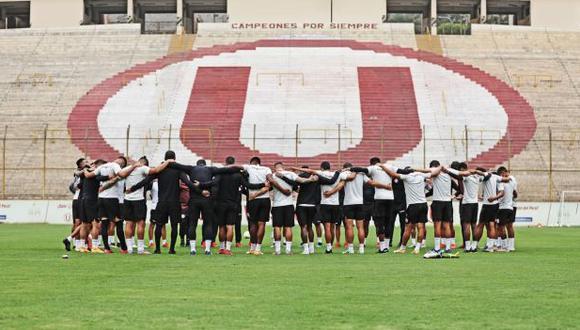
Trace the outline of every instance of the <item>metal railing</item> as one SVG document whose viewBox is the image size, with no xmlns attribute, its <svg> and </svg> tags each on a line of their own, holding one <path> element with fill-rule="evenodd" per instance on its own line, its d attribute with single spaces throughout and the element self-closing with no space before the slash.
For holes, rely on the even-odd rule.
<svg viewBox="0 0 580 330">
<path fill-rule="evenodd" d="M 525 192 L 521 196 L 535 196 L 528 199 L 557 201 L 560 191 L 575 189 L 580 182 L 577 178 L 580 170 L 580 132 L 567 130 L 538 129 L 532 141 L 520 141 L 512 139 L 500 130 L 488 130 L 477 127 L 471 128 L 450 127 L 448 132 L 440 127 L 422 127 L 423 134 L 419 141 L 413 140 L 414 147 L 397 157 L 403 157 L 404 166 L 426 167 L 433 158 L 444 162 L 469 160 L 478 156 L 502 138 L 507 138 L 508 146 L 500 158 L 507 160 L 503 163 L 517 176 L 521 176 L 520 185 Z M 90 135 L 96 132 L 88 129 L 82 138 L 71 139 L 72 132 L 68 129 L 51 128 L 47 125 L 25 129 L 6 125 L 0 128 L 1 147 L 0 172 L 0 198 L 5 199 L 54 199 L 71 197 L 67 189 L 76 159 L 83 156 L 95 141 L 102 141 L 102 137 Z M 286 158 L 295 159 L 292 165 L 300 165 L 312 155 L 314 150 L 333 155 L 329 160 L 336 167 L 344 161 L 352 161 L 344 151 L 354 149 L 362 140 L 362 129 L 343 125 L 321 128 L 304 127 L 294 124 L 287 124 L 276 131 L 276 137 L 266 125 L 243 125 L 238 142 L 249 149 L 262 152 L 283 154 Z M 192 141 L 210 151 L 205 156 L 211 161 L 220 162 L 224 159 L 215 159 L 220 147 L 232 140 L 216 134 L 216 127 L 199 127 L 177 128 L 171 126 L 159 128 L 136 128 L 129 126 L 107 130 L 106 141 L 120 153 L 136 158 L 142 155 L 150 156 Z M 377 133 L 365 140 L 373 146 L 363 163 L 358 165 L 365 165 L 368 158 L 377 156 L 384 160 L 392 160 L 393 148 L 402 143 L 409 145 L 409 137 L 388 135 L 388 129 L 383 126 L 376 125 L 369 128 Z M 525 145 L 525 151 L 518 155 L 512 155 L 513 146 Z"/>
</svg>

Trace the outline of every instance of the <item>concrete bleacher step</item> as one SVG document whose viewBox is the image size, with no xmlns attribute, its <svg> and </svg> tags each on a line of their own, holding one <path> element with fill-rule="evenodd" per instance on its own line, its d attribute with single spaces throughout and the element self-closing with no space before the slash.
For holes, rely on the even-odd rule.
<svg viewBox="0 0 580 330">
<path fill-rule="evenodd" d="M 127 68 L 168 56 L 181 56 L 176 52 L 194 47 L 203 54 L 214 55 L 210 46 L 254 41 L 258 39 L 280 37 L 275 33 L 218 34 L 198 36 L 192 46 L 182 40 L 172 47 L 172 36 L 141 35 L 135 27 L 123 27 L 115 31 L 99 31 L 95 26 L 76 30 L 53 33 L 43 30 L 0 32 L 0 59 L 7 64 L 0 74 L 0 117 L 3 123 L 10 123 L 9 159 L 12 165 L 25 163 L 40 164 L 42 160 L 38 155 L 42 145 L 39 140 L 42 130 L 38 123 L 48 123 L 50 127 L 67 129 L 66 121 L 72 109 L 81 97 L 87 102 L 86 111 L 107 99 L 109 94 L 86 95 L 92 87 L 112 77 L 119 77 L 116 83 L 120 85 L 125 83 L 120 77 L 123 72 L 141 73 L 150 70 L 149 66 L 143 65 L 133 70 Z M 327 38 L 368 40 L 412 48 L 448 56 L 480 70 L 479 76 L 484 78 L 492 76 L 515 88 L 533 106 L 538 129 L 534 137 L 537 141 L 535 148 L 516 140 L 511 143 L 498 145 L 500 156 L 513 154 L 511 148 L 522 152 L 510 160 L 512 167 L 522 169 L 537 163 L 545 164 L 548 151 L 547 134 L 542 129 L 552 128 L 568 133 L 559 135 L 559 139 L 579 139 L 579 119 L 580 97 L 577 90 L 580 85 L 580 33 L 567 32 L 491 33 L 478 32 L 470 36 L 441 36 L 434 40 L 422 40 L 411 34 L 384 31 L 374 33 L 328 34 Z M 201 119 L 197 116 L 187 122 L 187 126 L 204 125 L 227 131 L 214 141 L 214 147 L 221 150 L 210 150 L 202 137 L 195 139 L 190 136 L 184 140 L 191 150 L 206 157 L 212 152 L 215 158 L 231 152 L 246 157 L 255 153 L 248 147 L 240 147 L 240 126 L 220 119 L 233 114 L 229 108 L 215 109 L 215 115 Z M 89 127 L 88 141 L 83 142 L 88 123 L 94 123 L 94 117 L 88 115 L 74 124 L 82 133 L 72 136 L 80 140 L 75 146 L 69 141 L 59 141 L 51 145 L 51 166 L 69 168 L 76 157 L 82 153 L 83 143 L 95 151 L 96 155 L 114 157 L 120 150 L 111 150 L 111 146 L 92 139 L 98 137 L 99 131 Z M 290 163 L 307 163 L 315 168 L 323 157 L 329 159 L 337 166 L 339 160 L 349 160 L 362 165 L 367 164 L 369 155 L 381 152 L 384 159 L 397 151 L 388 143 L 379 147 L 380 126 L 367 121 L 364 134 L 371 141 L 369 145 L 359 143 L 340 153 L 331 153 L 317 157 L 283 158 Z M 537 180 L 536 173 L 515 172 L 526 199 L 545 199 L 545 180 Z M 553 167 L 569 167 L 580 162 L 579 150 L 569 143 L 560 142 L 553 145 Z M 16 77 L 40 73 L 52 75 L 54 85 L 16 86 Z M 70 177 L 60 172 L 50 172 L 48 181 L 52 184 L 49 193 L 67 197 L 65 186 Z M 22 173 L 16 172 L 10 174 L 9 184 L 14 195 L 24 193 L 31 180 Z M 448 144 L 430 145 L 429 157 L 439 157 L 454 148 L 460 150 L 463 145 L 452 147 Z M 488 157 L 485 153 L 477 156 L 480 164 L 490 167 L 505 164 L 504 157 Z M 406 100 L 393 98 L 389 104 L 368 102 L 366 106 L 380 108 L 389 107 L 404 108 Z M 515 134 L 528 134 L 534 122 L 522 121 L 510 130 Z M 535 75 L 548 75 L 555 81 L 551 87 L 546 82 L 535 85 L 528 80 Z M 568 176 L 568 182 L 560 176 L 554 180 L 558 189 L 577 185 L 577 180 Z M 415 127 L 393 126 L 386 124 L 394 134 L 402 135 L 413 131 Z M 392 120 L 404 121 L 406 115 L 393 109 Z M 409 134 L 415 142 L 408 147 L 418 146 L 422 132 Z M 422 154 L 408 154 L 406 159 L 422 162 Z M 265 153 L 265 159 L 269 162 L 279 159 L 278 155 Z M 167 147 L 162 143 L 153 143 L 150 152 Z M 524 108 L 513 107 L 513 113 L 520 113 Z M 308 148 L 308 141 L 302 141 L 300 148 Z M 410 51 L 401 54 L 414 54 Z"/>
</svg>

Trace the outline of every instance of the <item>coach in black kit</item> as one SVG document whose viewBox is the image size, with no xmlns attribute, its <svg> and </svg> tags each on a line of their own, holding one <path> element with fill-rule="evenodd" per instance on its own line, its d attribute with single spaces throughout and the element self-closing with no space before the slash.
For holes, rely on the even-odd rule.
<svg viewBox="0 0 580 330">
<path fill-rule="evenodd" d="M 219 228 L 219 233 L 220 247 L 219 254 L 231 255 L 231 248 L 234 232 L 234 227 L 241 216 L 241 204 L 242 200 L 241 196 L 244 188 L 257 189 L 265 188 L 265 184 L 249 184 L 248 180 L 242 173 L 240 167 L 227 167 L 225 168 L 220 168 L 214 178 L 215 183 L 214 187 L 218 189 L 211 190 L 215 193 L 214 199 L 215 203 L 215 221 Z M 225 159 L 225 166 L 231 166 L 235 164 L 235 158 L 230 156 Z"/>
<path fill-rule="evenodd" d="M 212 241 L 215 236 L 213 232 L 213 223 L 215 219 L 213 200 L 210 191 L 216 184 L 215 176 L 221 174 L 233 173 L 241 171 L 236 167 L 229 167 L 219 168 L 211 166 L 207 166 L 205 160 L 199 159 L 195 166 L 185 165 L 177 163 L 170 164 L 168 168 L 176 169 L 184 172 L 189 176 L 190 180 L 199 182 L 199 189 L 190 192 L 189 211 L 189 217 L 190 221 L 189 232 L 191 255 L 196 255 L 196 235 L 197 223 L 201 215 L 204 221 L 202 226 L 203 236 L 205 243 L 205 254 L 211 254 L 211 245 Z"/>
<path fill-rule="evenodd" d="M 131 192 L 145 186 L 157 178 L 158 180 L 158 202 L 156 208 L 157 220 L 158 224 L 155 228 L 155 254 L 160 254 L 162 229 L 170 218 L 171 223 L 171 240 L 169 254 L 175 254 L 175 245 L 177 240 L 178 230 L 178 225 L 181 220 L 180 189 L 180 180 L 188 186 L 191 191 L 201 191 L 197 184 L 193 184 L 186 174 L 179 170 L 169 166 L 159 173 L 148 177 L 132 187 L 128 187 L 126 191 Z M 174 151 L 167 151 L 165 154 L 165 161 L 174 162 L 176 157 Z"/>
</svg>

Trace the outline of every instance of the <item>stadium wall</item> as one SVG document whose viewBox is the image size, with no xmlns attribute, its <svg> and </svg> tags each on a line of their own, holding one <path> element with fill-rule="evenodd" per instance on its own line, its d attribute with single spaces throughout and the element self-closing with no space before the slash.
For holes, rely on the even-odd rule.
<svg viewBox="0 0 580 330">
<path fill-rule="evenodd" d="M 568 30 L 575 30 L 580 29 L 580 1 L 574 0 L 532 0 L 531 5 L 531 21 L 533 27 L 537 27 Z"/>
<path fill-rule="evenodd" d="M 0 201 L 0 224 L 4 223 L 9 224 L 42 223 L 51 224 L 71 224 L 72 206 L 71 200 L 12 200 L 8 201 Z M 528 202 L 524 203 L 520 202 L 518 206 L 516 222 L 516 226 L 559 226 L 561 207 L 561 203 L 535 202 Z M 578 203 L 566 203 L 562 210 L 562 223 L 568 226 L 580 226 L 580 218 L 579 214 Z M 454 218 L 459 220 L 459 206 L 457 202 L 454 202 Z M 243 215 L 242 223 L 247 225 L 247 218 Z M 148 207 L 151 208 L 150 201 Z"/>
<path fill-rule="evenodd" d="M 31 27 L 37 27 L 46 28 L 66 26 L 79 26 L 83 20 L 83 0 L 35 0 L 31 2 Z"/>
<path fill-rule="evenodd" d="M 302 23 L 311 22 L 315 23 L 322 22 L 330 22 L 331 17 L 330 2 L 325 0 L 295 0 L 291 1 L 275 0 L 228 0 L 228 13 L 231 23 Z"/>
<path fill-rule="evenodd" d="M 366 0 L 362 1 L 344 0 L 295 0 L 291 1 L 279 0 L 228 0 L 227 7 L 230 23 L 370 23 L 380 23 L 387 12 L 386 0 Z M 25 0 L 31 3 L 30 23 L 33 28 L 69 27 L 80 26 L 84 16 L 84 0 Z M 580 1 L 574 0 L 531 0 L 531 27 L 567 30 L 580 30 Z M 24 0 L 0 0 L 2 2 L 26 1 Z M 183 13 L 176 13 L 179 18 Z"/>
<path fill-rule="evenodd" d="M 324 0 L 296 0 L 292 1 L 278 0 L 228 0 L 228 14 L 230 18 L 230 23 L 328 23 L 332 22 L 339 23 L 381 23 L 383 15 L 386 15 L 386 5 L 385 0 L 365 0 L 362 6 L 360 2 L 349 0 L 336 0 L 332 1 Z"/>
<path fill-rule="evenodd" d="M 80 26 L 83 19 L 84 4 L 82 0 L 28 0 L 22 2 L 30 2 L 30 20 L 32 28 L 70 27 Z M 23 0 L 0 0 L 0 2 L 17 2 Z"/>
</svg>

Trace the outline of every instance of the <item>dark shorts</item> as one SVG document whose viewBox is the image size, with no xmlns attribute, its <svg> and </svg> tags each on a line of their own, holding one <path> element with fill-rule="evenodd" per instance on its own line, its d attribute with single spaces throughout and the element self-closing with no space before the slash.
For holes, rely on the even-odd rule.
<svg viewBox="0 0 580 330">
<path fill-rule="evenodd" d="M 343 206 L 343 209 L 344 215 L 346 219 L 357 220 L 364 220 L 364 211 L 362 203 L 357 205 L 347 205 Z"/>
<path fill-rule="evenodd" d="M 272 215 L 273 223 L 273 227 L 294 227 L 294 205 L 287 205 L 285 206 L 272 207 L 271 211 Z"/>
<path fill-rule="evenodd" d="M 511 223 L 515 223 L 516 217 L 517 207 L 513 207 L 513 211 L 512 216 Z"/>
<path fill-rule="evenodd" d="M 372 203 L 367 203 L 363 204 L 364 221 L 369 222 L 372 220 L 373 216 L 374 202 L 370 202 Z"/>
<path fill-rule="evenodd" d="M 269 198 L 261 198 L 248 201 L 247 206 L 249 215 L 249 219 L 253 222 L 269 222 L 270 216 L 271 202 Z"/>
<path fill-rule="evenodd" d="M 343 205 L 340 205 L 338 209 L 338 217 L 336 221 L 336 225 L 340 226 L 344 221 L 345 220 L 344 207 Z"/>
<path fill-rule="evenodd" d="M 427 222 L 427 218 L 428 208 L 427 203 L 423 203 L 419 204 L 412 204 L 407 207 L 407 212 L 406 210 L 408 222 L 414 224 L 421 223 L 425 223 Z"/>
<path fill-rule="evenodd" d="M 493 222 L 497 219 L 498 209 L 499 211 L 499 206 L 498 204 L 492 205 L 488 205 L 484 204 L 482 207 L 480 214 L 479 221 L 481 223 L 486 223 Z"/>
<path fill-rule="evenodd" d="M 393 200 L 375 200 L 374 204 L 373 213 L 373 217 L 375 220 L 378 219 L 384 219 L 381 221 L 387 221 L 385 220 L 391 217 L 391 215 L 394 203 Z"/>
<path fill-rule="evenodd" d="M 308 226 L 312 225 L 315 221 L 315 218 L 317 214 L 317 208 L 314 206 L 297 206 L 296 210 L 296 214 L 298 222 L 301 227 L 304 226 Z"/>
<path fill-rule="evenodd" d="M 123 204 L 123 212 L 124 220 L 131 221 L 138 221 L 145 220 L 147 212 L 146 200 L 137 200 L 133 201 L 129 200 L 125 200 Z"/>
<path fill-rule="evenodd" d="M 433 221 L 453 222 L 453 206 L 451 201 L 433 201 L 431 205 L 431 214 Z"/>
<path fill-rule="evenodd" d="M 339 216 L 340 211 L 338 205 L 326 205 L 322 204 L 324 205 L 320 205 L 320 218 L 323 223 L 340 223 Z"/>
<path fill-rule="evenodd" d="M 80 201 L 79 199 L 75 199 L 72 203 L 72 216 L 73 222 L 78 219 L 82 219 L 79 217 L 81 216 Z"/>
<path fill-rule="evenodd" d="M 98 220 L 98 200 L 81 200 L 79 205 L 80 211 L 80 217 L 81 221 L 85 223 L 89 223 L 93 221 Z"/>
<path fill-rule="evenodd" d="M 315 206 L 316 212 L 313 219 L 313 224 L 320 224 L 322 221 L 320 215 L 320 205 Z"/>
<path fill-rule="evenodd" d="M 105 219 L 113 221 L 118 218 L 121 218 L 119 199 L 115 198 L 99 198 L 98 203 L 98 215 L 100 220 Z"/>
<path fill-rule="evenodd" d="M 159 201 L 156 207 L 156 215 L 157 219 L 156 224 L 166 224 L 170 218 L 172 223 L 181 223 L 181 206 L 179 201 L 171 202 L 163 201 Z"/>
<path fill-rule="evenodd" d="M 460 207 L 460 218 L 462 223 L 475 223 L 477 222 L 478 210 L 478 204 L 476 203 L 471 203 L 467 204 L 462 204 Z"/>
<path fill-rule="evenodd" d="M 499 223 L 502 225 L 504 225 L 508 224 L 512 222 L 513 214 L 514 213 L 513 210 L 507 209 L 499 209 L 498 214 Z"/>
<path fill-rule="evenodd" d="M 158 216 L 157 213 L 156 209 L 151 209 L 150 212 L 150 216 L 149 221 L 152 223 L 157 223 Z"/>
<path fill-rule="evenodd" d="M 221 201 L 216 203 L 216 209 L 215 207 L 217 225 L 221 226 L 230 225 L 235 225 L 237 219 L 240 213 L 240 208 L 237 202 L 231 202 Z"/>
<path fill-rule="evenodd" d="M 189 200 L 187 212 L 189 217 L 191 221 L 197 222 L 201 218 L 203 218 L 204 223 L 213 223 L 215 216 L 215 206 L 213 200 L 205 198 L 195 198 Z"/>
<path fill-rule="evenodd" d="M 119 214 L 118 218 L 123 220 L 125 219 L 125 215 L 124 200 L 123 202 L 119 202 Z"/>
</svg>

